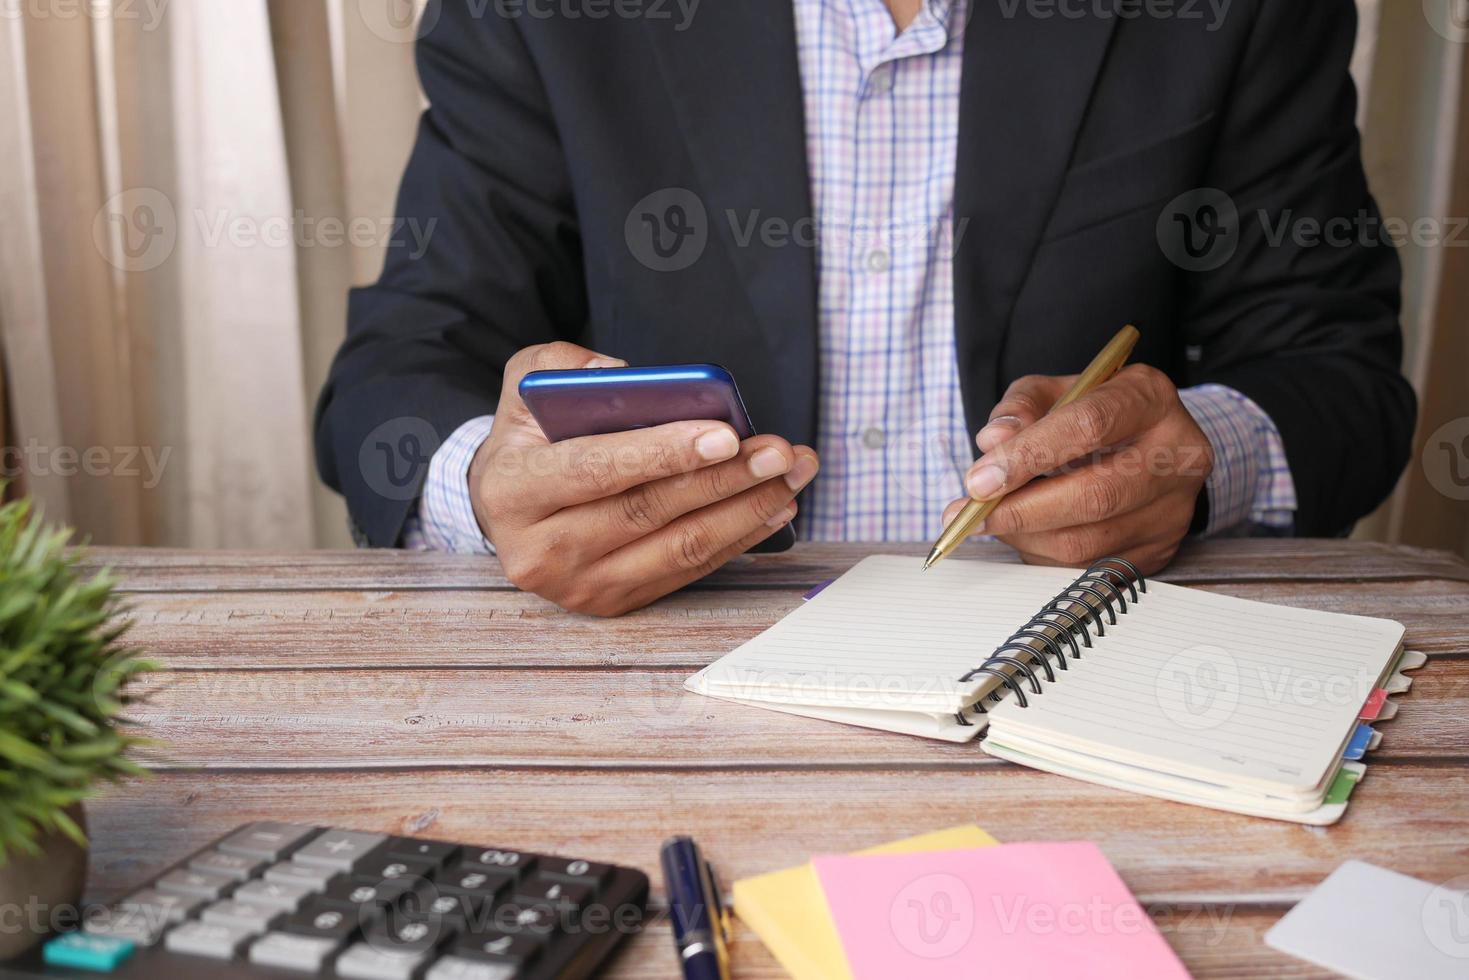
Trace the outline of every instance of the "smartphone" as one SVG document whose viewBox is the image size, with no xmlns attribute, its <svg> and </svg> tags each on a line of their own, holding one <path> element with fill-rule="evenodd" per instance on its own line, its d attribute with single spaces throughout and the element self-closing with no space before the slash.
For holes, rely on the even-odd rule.
<svg viewBox="0 0 1469 980">
<path fill-rule="evenodd" d="M 519 385 L 519 396 L 550 441 L 627 431 L 681 421 L 714 420 L 729 423 L 742 441 L 757 434 L 732 375 L 724 368 L 710 363 L 655 367 L 605 368 L 532 372 Z M 789 524 L 751 550 L 763 553 L 785 551 L 794 545 L 797 536 Z"/>
</svg>

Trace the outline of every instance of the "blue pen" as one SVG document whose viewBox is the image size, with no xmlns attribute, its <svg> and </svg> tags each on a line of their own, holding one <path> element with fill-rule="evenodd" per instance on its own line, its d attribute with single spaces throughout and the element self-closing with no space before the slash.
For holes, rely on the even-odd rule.
<svg viewBox="0 0 1469 980">
<path fill-rule="evenodd" d="M 690 837 L 678 836 L 665 843 L 660 854 L 670 907 L 675 945 L 685 980 L 728 980 L 728 924 L 711 867 L 701 856 L 698 847 Z"/>
</svg>

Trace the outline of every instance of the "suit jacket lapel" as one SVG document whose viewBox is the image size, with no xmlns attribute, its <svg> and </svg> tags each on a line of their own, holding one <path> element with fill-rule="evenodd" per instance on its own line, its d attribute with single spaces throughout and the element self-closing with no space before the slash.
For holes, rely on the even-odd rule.
<svg viewBox="0 0 1469 980">
<path fill-rule="evenodd" d="M 1117 18 L 1113 16 L 1039 17 L 1027 14 L 1023 0 L 973 0 L 965 41 L 955 193 L 955 233 L 963 232 L 954 260 L 957 353 L 967 419 L 973 432 L 983 424 L 1000 393 L 1000 360 L 1013 309 L 1056 199 Z"/>
<path fill-rule="evenodd" d="M 811 441 L 815 436 L 817 306 L 814 248 L 810 244 L 811 207 L 802 93 L 791 0 L 707 0 L 684 30 L 675 30 L 666 22 L 648 21 L 652 44 L 700 183 L 692 189 L 703 199 L 710 224 L 710 243 L 720 243 L 746 289 L 771 362 L 770 379 L 740 379 L 742 386 L 768 386 L 784 417 L 762 423 L 794 440 Z M 759 229 L 780 227 L 791 228 L 789 240 L 776 246 L 764 243 Z"/>
</svg>

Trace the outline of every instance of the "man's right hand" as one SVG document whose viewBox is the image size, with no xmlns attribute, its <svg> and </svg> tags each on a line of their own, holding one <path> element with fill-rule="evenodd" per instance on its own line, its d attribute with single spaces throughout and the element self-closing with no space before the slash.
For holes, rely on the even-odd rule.
<svg viewBox="0 0 1469 980">
<path fill-rule="evenodd" d="M 741 442 L 730 425 L 716 421 L 677 422 L 656 427 L 550 443 L 518 395 L 519 382 L 531 371 L 622 366 L 626 363 L 566 342 L 524 348 L 507 363 L 501 396 L 491 434 L 475 455 L 469 477 L 476 518 L 494 547 L 511 582 L 575 612 L 609 617 L 639 608 L 706 575 L 776 532 L 796 517 L 796 495 L 815 477 L 819 466 L 815 450 L 764 434 Z"/>
</svg>

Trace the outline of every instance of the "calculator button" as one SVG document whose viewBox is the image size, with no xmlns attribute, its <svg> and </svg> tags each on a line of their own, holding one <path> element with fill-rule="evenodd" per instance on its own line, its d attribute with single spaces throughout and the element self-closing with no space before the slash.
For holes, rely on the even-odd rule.
<svg viewBox="0 0 1469 980">
<path fill-rule="evenodd" d="M 418 891 L 406 897 L 402 907 L 409 915 L 429 915 L 442 917 L 452 921 L 461 931 L 476 920 L 484 900 L 472 894 L 448 894 L 438 892 L 432 884 L 427 884 Z"/>
<path fill-rule="evenodd" d="M 390 856 L 377 856 L 358 865 L 353 871 L 353 876 L 358 880 L 372 882 L 402 878 L 426 878 L 439 868 L 435 863 L 423 860 L 398 858 Z"/>
<path fill-rule="evenodd" d="M 284 919 L 277 924 L 277 929 L 297 935 L 328 939 L 340 943 L 352 936 L 357 930 L 361 920 L 351 911 L 325 905 L 318 899 L 313 899 L 300 911 Z"/>
<path fill-rule="evenodd" d="M 154 886 L 157 890 L 168 893 L 214 900 L 220 898 L 232 888 L 235 882 L 231 878 L 211 872 L 180 869 L 170 872 L 159 879 Z"/>
<path fill-rule="evenodd" d="M 579 908 L 586 905 L 592 900 L 594 893 L 590 886 L 583 884 L 571 884 L 537 877 L 523 882 L 516 890 L 516 900 L 532 905 L 540 903 L 567 908 Z"/>
<path fill-rule="evenodd" d="M 251 963 L 310 972 L 319 972 L 325 959 L 333 953 L 341 943 L 334 939 L 296 935 L 280 932 L 269 932 L 250 946 L 248 957 Z"/>
<path fill-rule="evenodd" d="M 429 952 L 453 937 L 457 932 L 450 923 L 439 917 L 430 916 L 413 918 L 391 914 L 372 923 L 364 930 L 364 940 L 375 949 L 419 953 Z"/>
<path fill-rule="evenodd" d="M 526 936 L 490 932 L 486 933 L 464 934 L 459 937 L 454 954 L 480 961 L 518 967 L 534 959 L 541 950 L 541 940 Z"/>
<path fill-rule="evenodd" d="M 166 916 L 155 909 L 143 908 L 103 908 L 88 915 L 83 924 L 83 930 L 87 935 L 127 940 L 141 946 L 149 946 L 155 943 L 168 924 Z"/>
<path fill-rule="evenodd" d="M 43 949 L 43 962 L 49 965 L 98 972 L 111 972 L 133 955 L 137 944 L 121 938 L 70 933 L 50 940 Z"/>
<path fill-rule="evenodd" d="M 228 899 L 206 907 L 201 914 L 201 920 L 206 923 L 219 924 L 233 927 L 255 934 L 266 931 L 278 914 L 276 910 L 233 899 Z"/>
<path fill-rule="evenodd" d="M 387 839 L 384 834 L 334 830 L 327 830 L 295 852 L 291 857 L 294 863 L 315 867 L 325 867 L 340 871 L 352 871 L 357 862 L 365 858 Z"/>
<path fill-rule="evenodd" d="M 218 849 L 228 853 L 270 862 L 277 861 L 298 844 L 317 832 L 318 828 L 313 826 L 272 821 L 262 821 L 241 828 L 218 844 Z"/>
<path fill-rule="evenodd" d="M 509 964 L 477 961 L 456 956 L 446 956 L 436 962 L 425 976 L 425 980 L 515 980 L 518 969 L 515 965 Z"/>
<path fill-rule="evenodd" d="M 150 888 L 145 888 L 127 897 L 118 903 L 118 908 L 150 910 L 152 914 L 157 915 L 160 921 L 170 924 L 181 922 L 195 909 L 204 903 L 207 899 L 166 893 Z"/>
<path fill-rule="evenodd" d="M 507 879 L 497 875 L 491 875 L 481 870 L 462 866 L 444 875 L 434 883 L 439 892 L 447 894 L 466 894 L 473 895 L 483 901 L 490 900 L 505 887 Z"/>
<path fill-rule="evenodd" d="M 350 948 L 338 958 L 334 965 L 334 970 L 339 977 L 355 980 L 411 980 L 419 966 L 427 959 L 427 954 L 398 952 L 376 949 L 364 943 L 358 943 Z"/>
<path fill-rule="evenodd" d="M 405 879 L 393 879 L 371 883 L 363 882 L 344 876 L 337 876 L 321 895 L 322 900 L 328 904 L 349 909 L 356 909 L 362 906 L 383 906 L 394 904 L 414 888 L 415 882 Z"/>
<path fill-rule="evenodd" d="M 167 934 L 164 942 L 167 949 L 173 952 L 223 959 L 231 959 L 239 948 L 254 934 L 250 931 L 221 923 L 190 921 L 176 927 Z"/>
<path fill-rule="evenodd" d="M 536 856 L 520 852 L 492 848 L 466 851 L 460 866 L 480 869 L 488 872 L 515 877 L 529 872 L 535 866 Z"/>
<path fill-rule="evenodd" d="M 324 889 L 337 872 L 330 869 L 293 864 L 289 862 L 280 862 L 266 869 L 263 876 L 265 881 L 297 885 L 318 891 Z"/>
<path fill-rule="evenodd" d="M 221 852 L 214 850 L 197 855 L 190 860 L 189 865 L 191 870 L 213 873 L 239 881 L 246 881 L 255 875 L 264 864 L 259 860 Z"/>
<path fill-rule="evenodd" d="M 482 916 L 482 925 L 476 931 L 488 936 L 521 936 L 539 940 L 546 940 L 556 931 L 559 918 L 557 911 L 546 905 L 524 905 L 509 903 L 494 908 L 492 913 Z"/>
<path fill-rule="evenodd" d="M 237 901 L 259 906 L 281 912 L 293 912 L 297 910 L 304 899 L 314 893 L 314 889 L 304 885 L 260 880 L 253 880 L 239 887 L 232 896 Z"/>
<path fill-rule="evenodd" d="M 387 854 L 395 858 L 404 858 L 429 862 L 436 866 L 441 867 L 452 861 L 459 854 L 460 846 L 447 842 L 398 837 L 394 837 L 389 840 L 385 849 Z"/>
<path fill-rule="evenodd" d="M 537 864 L 538 875 L 555 879 L 594 884 L 605 880 L 611 873 L 611 866 L 578 859 L 569 859 L 553 857 L 542 857 Z"/>
</svg>

